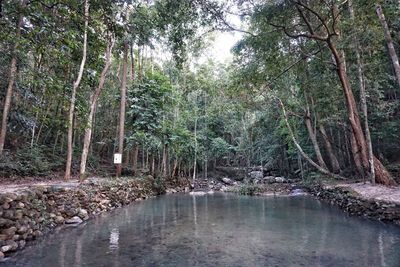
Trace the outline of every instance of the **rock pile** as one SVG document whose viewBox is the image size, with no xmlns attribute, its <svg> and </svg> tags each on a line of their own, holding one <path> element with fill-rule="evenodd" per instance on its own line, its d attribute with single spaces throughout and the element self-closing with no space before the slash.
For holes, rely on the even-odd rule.
<svg viewBox="0 0 400 267">
<path fill-rule="evenodd" d="M 27 241 L 35 239 L 54 228 L 66 224 L 80 224 L 96 214 L 106 211 L 155 195 L 153 190 L 151 181 L 144 179 L 126 179 L 116 179 L 100 182 L 82 185 L 76 188 L 44 187 L 36 187 L 18 194 L 14 193 L 0 194 L 0 259 L 11 252 L 24 248 Z"/>
<path fill-rule="evenodd" d="M 372 199 L 367 199 L 363 198 L 352 189 L 344 187 L 331 187 L 329 188 L 321 186 L 311 186 L 307 188 L 311 193 L 321 199 L 329 202 L 334 205 L 336 205 L 350 214 L 379 220 L 386 222 L 391 222 L 400 225 L 400 205 L 384 201 Z"/>
</svg>

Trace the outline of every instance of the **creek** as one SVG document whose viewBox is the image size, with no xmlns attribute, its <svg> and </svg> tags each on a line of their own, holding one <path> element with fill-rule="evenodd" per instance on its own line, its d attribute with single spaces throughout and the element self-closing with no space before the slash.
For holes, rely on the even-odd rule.
<svg viewBox="0 0 400 267">
<path fill-rule="evenodd" d="M 309 196 L 276 197 L 270 196 L 249 197 L 232 194 L 216 193 L 211 195 L 200 196 L 179 194 L 161 196 L 153 199 L 145 200 L 97 217 L 82 225 L 49 235 L 15 254 L 0 266 L 175 266 L 400 266 L 400 227 L 350 216 L 335 207 L 321 202 Z"/>
</svg>

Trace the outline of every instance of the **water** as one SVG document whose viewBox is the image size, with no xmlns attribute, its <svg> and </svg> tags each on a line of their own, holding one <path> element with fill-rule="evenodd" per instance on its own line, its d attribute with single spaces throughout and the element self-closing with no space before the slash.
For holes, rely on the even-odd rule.
<svg viewBox="0 0 400 267">
<path fill-rule="evenodd" d="M 400 227 L 393 226 L 348 216 L 336 208 L 322 203 L 310 197 L 251 197 L 226 194 L 216 194 L 204 196 L 176 195 L 164 196 L 135 204 L 89 221 L 87 225 L 61 231 L 46 238 L 18 253 L 0 266 L 154 266 L 400 266 Z"/>
</svg>

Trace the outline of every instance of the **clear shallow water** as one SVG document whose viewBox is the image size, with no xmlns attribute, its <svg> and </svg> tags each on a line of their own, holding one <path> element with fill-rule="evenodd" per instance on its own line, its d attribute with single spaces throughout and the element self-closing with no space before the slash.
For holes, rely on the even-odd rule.
<svg viewBox="0 0 400 267">
<path fill-rule="evenodd" d="M 0 266 L 154 266 L 400 266 L 400 227 L 392 226 L 348 216 L 336 208 L 322 203 L 310 197 L 251 197 L 226 194 L 217 194 L 204 196 L 174 195 L 165 196 L 141 202 L 89 221 L 87 225 L 61 231 L 42 240 L 20 252 Z"/>
</svg>

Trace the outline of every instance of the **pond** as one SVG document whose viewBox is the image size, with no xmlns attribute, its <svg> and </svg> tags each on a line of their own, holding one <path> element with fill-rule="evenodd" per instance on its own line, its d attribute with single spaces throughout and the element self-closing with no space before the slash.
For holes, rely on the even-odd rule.
<svg viewBox="0 0 400 267">
<path fill-rule="evenodd" d="M 251 197 L 232 194 L 218 194 L 202 196 L 195 196 L 183 195 L 168 195 L 140 202 L 93 219 L 86 224 L 50 235 L 15 255 L 0 266 L 187 266 L 400 266 L 400 227 L 393 226 L 349 216 L 336 208 L 307 196 L 289 197 Z"/>
</svg>

